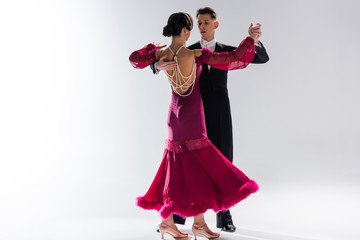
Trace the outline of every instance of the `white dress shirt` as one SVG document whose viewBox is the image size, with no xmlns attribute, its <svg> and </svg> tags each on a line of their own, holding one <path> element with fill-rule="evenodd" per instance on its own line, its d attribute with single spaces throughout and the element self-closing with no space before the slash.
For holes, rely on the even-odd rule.
<svg viewBox="0 0 360 240">
<path fill-rule="evenodd" d="M 209 41 L 202 39 L 200 41 L 201 48 L 207 48 L 211 51 L 213 51 L 211 52 L 215 51 L 216 44 L 216 40 L 215 38 Z M 211 67 L 208 64 L 208 66 L 209 71 Z"/>
<path fill-rule="evenodd" d="M 216 40 L 215 38 L 209 41 L 207 41 L 203 39 L 200 40 L 200 44 L 202 48 L 207 48 L 211 51 L 213 52 L 214 50 L 215 52 Z"/>
</svg>

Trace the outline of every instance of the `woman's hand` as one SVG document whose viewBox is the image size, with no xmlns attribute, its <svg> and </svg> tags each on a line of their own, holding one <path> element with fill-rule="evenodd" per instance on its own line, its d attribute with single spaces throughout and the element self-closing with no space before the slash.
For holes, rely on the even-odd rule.
<svg viewBox="0 0 360 240">
<path fill-rule="evenodd" d="M 157 49 L 161 49 L 167 46 L 166 44 L 162 45 L 159 43 L 153 43 L 156 47 Z"/>
<path fill-rule="evenodd" d="M 253 38 L 256 44 L 258 43 L 258 41 L 262 34 L 261 30 L 261 26 L 263 26 L 259 23 L 257 23 L 255 27 L 252 22 L 249 28 L 248 32 L 251 38 Z"/>
<path fill-rule="evenodd" d="M 161 71 L 161 70 L 166 71 L 172 70 L 175 69 L 177 65 L 175 61 L 165 61 L 165 60 L 167 57 L 167 55 L 163 55 L 156 63 L 155 66 L 156 70 Z M 158 50 L 163 48 L 167 46 L 166 44 L 162 45 L 159 43 L 153 43 L 156 47 Z"/>
</svg>

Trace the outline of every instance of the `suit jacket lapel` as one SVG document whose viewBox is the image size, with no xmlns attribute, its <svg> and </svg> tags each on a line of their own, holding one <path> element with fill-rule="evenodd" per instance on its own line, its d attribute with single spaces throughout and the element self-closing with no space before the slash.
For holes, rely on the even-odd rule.
<svg viewBox="0 0 360 240">
<path fill-rule="evenodd" d="M 198 42 L 194 44 L 194 49 L 201 49 L 201 45 L 199 40 Z"/>
<path fill-rule="evenodd" d="M 216 42 L 215 51 L 216 52 L 222 52 L 223 50 L 223 45 L 220 43 Z"/>
<path fill-rule="evenodd" d="M 215 52 L 223 52 L 223 45 L 220 43 L 216 42 L 215 48 Z M 210 71 L 209 71 L 210 73 L 213 68 L 211 67 L 210 67 Z"/>
</svg>

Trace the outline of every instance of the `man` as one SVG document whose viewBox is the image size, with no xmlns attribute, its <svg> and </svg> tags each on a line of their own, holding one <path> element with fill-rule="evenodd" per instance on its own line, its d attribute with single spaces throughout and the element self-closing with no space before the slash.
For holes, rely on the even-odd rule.
<svg viewBox="0 0 360 240">
<path fill-rule="evenodd" d="M 228 71 L 216 69 L 204 64 L 202 70 L 200 77 L 200 89 L 203 101 L 206 126 L 208 137 L 213 144 L 228 158 L 230 162 L 233 162 L 233 146 L 232 125 L 230 107 L 227 86 L 227 77 Z M 201 37 L 200 41 L 188 47 L 190 49 L 196 49 L 207 48 L 211 51 L 220 52 L 230 52 L 237 47 L 230 46 L 217 42 L 215 38 L 215 31 L 219 25 L 216 12 L 212 8 L 206 7 L 198 10 L 196 16 Z M 232 218 L 229 210 L 217 213 L 217 227 L 224 231 L 230 232 L 234 232 L 236 228 L 232 221 Z M 265 49 L 260 41 L 255 41 L 255 47 L 256 53 L 252 63 L 266 63 L 269 59 Z M 158 73 L 161 70 L 168 70 L 173 69 L 176 64 L 175 62 L 164 62 L 165 55 L 159 61 L 152 64 L 151 67 L 154 73 Z M 248 32 L 257 33 L 259 38 L 261 35 L 261 26 L 259 23 L 254 27 L 252 23 Z M 185 220 L 178 216 L 174 215 L 174 219 L 175 223 L 185 224 Z"/>
</svg>

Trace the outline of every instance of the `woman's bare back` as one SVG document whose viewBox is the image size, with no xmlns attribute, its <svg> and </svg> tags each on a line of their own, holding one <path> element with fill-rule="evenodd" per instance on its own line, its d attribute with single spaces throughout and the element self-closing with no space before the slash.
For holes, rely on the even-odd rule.
<svg viewBox="0 0 360 240">
<path fill-rule="evenodd" d="M 177 65 L 174 70 L 166 71 L 166 74 L 172 87 L 173 91 L 179 95 L 184 96 L 190 95 L 191 90 L 189 94 L 184 95 L 190 87 L 192 87 L 194 82 L 196 78 L 196 67 L 195 58 L 201 55 L 201 49 L 193 50 L 188 49 L 184 46 L 181 46 L 176 49 L 171 49 L 171 47 L 164 50 L 158 50 L 156 53 L 156 58 L 159 59 L 164 55 L 168 56 L 163 61 L 176 61 Z"/>
</svg>

